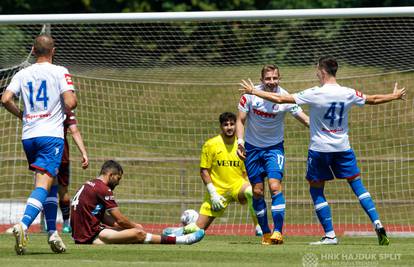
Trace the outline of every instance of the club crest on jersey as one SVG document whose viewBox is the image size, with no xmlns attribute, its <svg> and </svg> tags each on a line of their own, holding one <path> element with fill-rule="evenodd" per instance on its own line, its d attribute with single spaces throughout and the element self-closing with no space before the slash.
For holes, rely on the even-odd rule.
<svg viewBox="0 0 414 267">
<path fill-rule="evenodd" d="M 68 85 L 73 85 L 73 82 L 70 74 L 64 74 L 66 81 Z"/>
</svg>

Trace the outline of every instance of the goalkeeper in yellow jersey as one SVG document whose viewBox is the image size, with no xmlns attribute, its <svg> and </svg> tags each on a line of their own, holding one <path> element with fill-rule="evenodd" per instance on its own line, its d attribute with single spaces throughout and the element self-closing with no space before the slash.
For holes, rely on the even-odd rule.
<svg viewBox="0 0 414 267">
<path fill-rule="evenodd" d="M 262 231 L 258 223 L 252 204 L 252 188 L 247 178 L 244 163 L 237 155 L 237 150 L 238 146 L 235 134 L 236 128 L 236 115 L 229 112 L 224 112 L 219 117 L 221 132 L 222 133 L 206 141 L 202 148 L 200 164 L 200 174 L 208 192 L 205 194 L 204 199 L 199 211 L 200 215 L 195 224 L 191 224 L 183 228 L 168 228 L 164 229 L 164 234 L 171 235 L 179 235 L 195 231 L 199 228 L 206 230 L 215 219 L 223 214 L 226 208 L 230 203 L 235 201 L 243 204 L 247 203 L 256 231 L 256 236 L 262 236 Z"/>
</svg>

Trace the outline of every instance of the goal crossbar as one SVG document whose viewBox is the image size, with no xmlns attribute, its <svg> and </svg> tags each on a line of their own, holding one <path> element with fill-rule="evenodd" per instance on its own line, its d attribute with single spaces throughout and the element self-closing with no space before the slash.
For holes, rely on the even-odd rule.
<svg viewBox="0 0 414 267">
<path fill-rule="evenodd" d="M 139 21 L 144 22 L 188 21 L 216 21 L 237 20 L 250 20 L 259 19 L 263 20 L 282 19 L 293 19 L 298 18 L 302 19 L 321 18 L 335 18 L 340 17 L 344 18 L 385 17 L 410 17 L 414 16 L 414 7 L 386 7 L 382 8 L 344 8 L 322 9 L 299 9 L 277 10 L 233 11 L 213 11 L 179 12 L 166 12 L 160 13 L 156 12 L 136 13 L 107 13 L 85 14 L 52 14 L 30 15 L 6 15 L 0 16 L 0 24 L 49 23 L 106 23 L 135 22 Z"/>
</svg>

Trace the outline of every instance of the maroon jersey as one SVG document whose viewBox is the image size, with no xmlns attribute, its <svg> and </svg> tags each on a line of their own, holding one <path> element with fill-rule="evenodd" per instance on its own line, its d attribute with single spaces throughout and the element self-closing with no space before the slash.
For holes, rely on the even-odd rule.
<svg viewBox="0 0 414 267">
<path fill-rule="evenodd" d="M 65 119 L 63 123 L 64 125 L 64 149 L 63 153 L 62 160 L 61 162 L 65 163 L 69 163 L 69 145 L 67 139 L 67 134 L 68 128 L 72 125 L 76 125 L 77 123 L 77 122 L 74 111 L 70 110 L 72 111 L 69 111 L 65 112 Z"/>
<path fill-rule="evenodd" d="M 115 201 L 112 190 L 100 179 L 94 179 L 94 180 L 86 182 L 77 192 L 72 201 L 71 206 L 71 219 L 70 219 L 72 230 L 72 236 L 76 243 L 91 243 L 103 228 L 101 224 L 103 218 L 106 210 L 112 209 L 118 207 L 117 203 Z"/>
</svg>

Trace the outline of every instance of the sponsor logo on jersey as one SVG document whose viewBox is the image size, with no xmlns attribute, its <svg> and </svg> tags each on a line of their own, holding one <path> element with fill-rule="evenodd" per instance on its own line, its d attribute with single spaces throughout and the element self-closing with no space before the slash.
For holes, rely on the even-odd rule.
<svg viewBox="0 0 414 267">
<path fill-rule="evenodd" d="M 43 114 L 27 114 L 23 117 L 28 120 L 30 119 L 41 118 L 46 118 L 51 116 L 51 113 L 47 113 Z"/>
<path fill-rule="evenodd" d="M 323 133 L 324 132 L 333 133 L 343 132 L 344 129 L 342 128 L 330 129 L 322 128 Z"/>
<path fill-rule="evenodd" d="M 246 97 L 243 95 L 240 100 L 240 102 L 239 102 L 242 107 L 245 108 L 245 105 L 247 101 Z"/>
<path fill-rule="evenodd" d="M 363 93 L 359 91 L 355 90 L 357 96 L 361 98 L 363 97 Z"/>
<path fill-rule="evenodd" d="M 68 85 L 73 85 L 73 82 L 70 74 L 64 74 L 66 81 Z"/>
<path fill-rule="evenodd" d="M 275 118 L 276 116 L 276 114 L 274 114 L 262 111 L 255 109 L 253 109 L 253 111 L 256 115 L 267 118 Z"/>
<path fill-rule="evenodd" d="M 106 196 L 104 197 L 106 201 L 113 200 L 114 200 L 114 196 Z"/>
<path fill-rule="evenodd" d="M 240 161 L 224 160 L 217 160 L 217 165 L 221 167 L 240 167 Z"/>
</svg>

